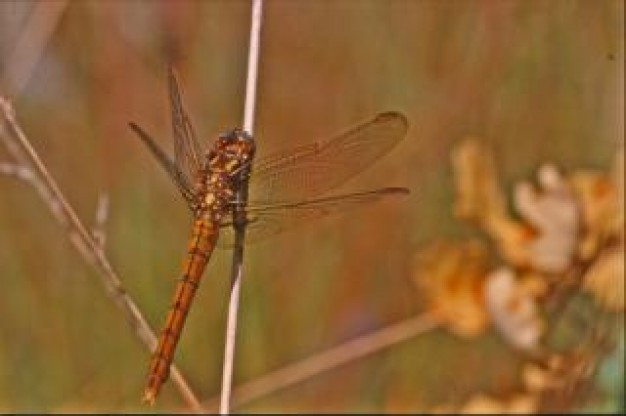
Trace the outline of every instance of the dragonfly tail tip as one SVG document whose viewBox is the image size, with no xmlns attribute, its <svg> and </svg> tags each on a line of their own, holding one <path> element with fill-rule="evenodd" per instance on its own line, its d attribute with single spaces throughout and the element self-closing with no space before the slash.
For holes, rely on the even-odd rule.
<svg viewBox="0 0 626 416">
<path fill-rule="evenodd" d="M 145 404 L 152 406 L 155 403 L 156 395 L 155 391 L 151 389 L 146 389 L 143 395 L 142 399 L 142 403 Z"/>
</svg>

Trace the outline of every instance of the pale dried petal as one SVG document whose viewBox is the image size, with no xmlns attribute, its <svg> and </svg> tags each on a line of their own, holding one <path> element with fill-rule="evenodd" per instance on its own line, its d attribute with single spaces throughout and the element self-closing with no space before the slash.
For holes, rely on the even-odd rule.
<svg viewBox="0 0 626 416">
<path fill-rule="evenodd" d="M 455 209 L 455 213 L 459 218 L 476 221 L 480 223 L 488 223 L 494 217 L 505 218 L 505 200 L 498 183 L 494 160 L 490 151 L 481 143 L 477 140 L 470 138 L 463 141 L 452 154 L 452 162 L 457 193 Z"/>
<path fill-rule="evenodd" d="M 578 209 L 576 201 L 566 182 L 562 179 L 556 168 L 550 165 L 544 165 L 539 172 L 540 192 L 535 191 L 531 185 L 527 183 L 518 184 L 514 194 L 515 205 L 521 216 L 536 229 L 536 237 L 528 244 L 529 259 L 530 265 L 536 270 L 549 273 L 559 273 L 565 271 L 572 261 L 576 252 L 577 242 L 580 227 Z"/>
<path fill-rule="evenodd" d="M 528 391 L 538 393 L 550 390 L 560 389 L 565 383 L 562 379 L 558 377 L 551 371 L 540 367 L 534 364 L 526 364 L 522 370 L 522 379 L 525 386 Z"/>
<path fill-rule="evenodd" d="M 590 268 L 584 277 L 583 281 L 583 285 L 586 290 L 593 294 L 598 304 L 610 311 L 623 311 L 625 294 L 624 285 L 625 274 L 624 273 L 624 247 L 622 246 L 601 254 Z"/>
<path fill-rule="evenodd" d="M 617 152 L 613 168 L 613 182 L 617 191 L 617 215 L 615 227 L 619 234 L 619 238 L 624 242 L 624 210 L 625 198 L 624 191 L 625 193 L 624 174 L 624 148 L 622 147 Z"/>
<path fill-rule="evenodd" d="M 623 234 L 623 209 L 620 205 L 618 190 L 609 177 L 602 173 L 586 171 L 580 171 L 571 175 L 569 180 L 579 202 L 581 214 L 585 232 L 579 247 L 579 255 L 584 260 L 592 259 L 600 248 L 603 241 L 612 236 L 618 237 Z"/>
<path fill-rule="evenodd" d="M 535 413 L 538 407 L 539 399 L 536 395 L 526 394 L 520 394 L 510 399 L 508 406 L 507 413 L 514 414 L 528 414 Z"/>
<path fill-rule="evenodd" d="M 538 347 L 539 340 L 545 329 L 544 323 L 539 313 L 539 309 L 534 295 L 528 291 L 524 284 L 519 282 L 512 270 L 505 268 L 501 268 L 490 273 L 487 279 L 484 292 L 487 308 L 496 327 L 507 341 L 518 349 L 531 350 Z"/>
<path fill-rule="evenodd" d="M 478 394 L 470 399 L 459 411 L 459 413 L 464 414 L 500 414 L 505 413 L 506 409 L 506 403 L 488 396 L 482 394 Z"/>
<path fill-rule="evenodd" d="M 464 414 L 527 414 L 536 411 L 537 407 L 537 397 L 526 394 L 518 394 L 509 398 L 503 399 L 498 399 L 482 394 L 478 394 L 468 400 L 464 406 L 459 409 L 459 413 Z"/>
<path fill-rule="evenodd" d="M 530 266 L 530 256 L 528 248 L 530 243 L 536 238 L 535 233 L 532 228 L 519 222 L 503 217 L 493 217 L 487 225 L 487 231 L 496 242 L 499 249 L 505 260 L 512 265 L 519 267 L 526 267 Z"/>
</svg>

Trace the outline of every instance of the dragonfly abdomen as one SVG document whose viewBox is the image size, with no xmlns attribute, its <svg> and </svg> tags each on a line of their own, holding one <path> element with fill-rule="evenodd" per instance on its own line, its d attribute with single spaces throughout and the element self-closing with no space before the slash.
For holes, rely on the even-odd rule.
<svg viewBox="0 0 626 416">
<path fill-rule="evenodd" d="M 173 359 L 175 350 L 184 325 L 185 320 L 204 270 L 214 248 L 218 237 L 219 224 L 201 218 L 194 221 L 192 235 L 189 241 L 188 252 L 183 265 L 183 272 L 177 284 L 176 289 L 166 321 L 164 328 L 160 335 L 157 347 L 153 354 L 150 366 L 147 385 L 144 392 L 143 401 L 153 403 L 161 386 L 168 379 L 170 366 Z"/>
</svg>

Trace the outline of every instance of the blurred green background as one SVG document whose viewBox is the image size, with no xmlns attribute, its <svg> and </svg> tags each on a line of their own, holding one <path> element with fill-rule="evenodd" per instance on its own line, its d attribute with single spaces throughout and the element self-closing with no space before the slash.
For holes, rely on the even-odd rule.
<svg viewBox="0 0 626 416">
<path fill-rule="evenodd" d="M 624 1 L 266 1 L 262 33 L 256 131 L 260 155 L 321 139 L 384 110 L 401 110 L 411 121 L 408 136 L 394 151 L 341 189 L 408 186 L 413 193 L 402 203 L 381 205 L 291 232 L 247 248 L 234 383 L 249 380 L 351 338 L 419 313 L 422 309 L 410 280 L 411 256 L 433 238 L 464 238 L 474 232 L 452 218 L 453 189 L 448 155 L 455 143 L 469 135 L 484 139 L 493 146 L 505 187 L 532 175 L 541 163 L 550 161 L 565 169 L 608 168 L 623 136 Z M 221 130 L 240 125 L 242 119 L 250 12 L 248 1 L 97 1 L 53 2 L 0 2 L 0 94 L 12 99 L 22 126 L 83 221 L 92 225 L 99 193 L 106 192 L 110 199 L 106 251 L 128 290 L 155 329 L 163 322 L 189 234 L 190 216 L 172 184 L 126 126 L 131 119 L 148 129 L 171 151 L 165 70 L 168 59 L 174 61 L 185 89 L 188 109 L 204 145 Z M 0 179 L 0 411 L 141 411 L 140 399 L 149 356 L 103 291 L 95 272 L 82 261 L 33 190 L 10 177 Z M 459 340 L 441 329 L 247 404 L 241 411 L 408 411 L 464 402 L 476 392 L 512 392 L 520 385 L 515 354 L 491 332 L 472 342 Z M 208 268 L 179 346 L 176 360 L 198 394 L 206 399 L 219 393 L 230 256 L 219 251 Z M 177 390 L 168 382 L 155 410 L 182 409 Z M 32 39 L 46 38 L 40 53 L 22 37 L 28 29 Z"/>
</svg>

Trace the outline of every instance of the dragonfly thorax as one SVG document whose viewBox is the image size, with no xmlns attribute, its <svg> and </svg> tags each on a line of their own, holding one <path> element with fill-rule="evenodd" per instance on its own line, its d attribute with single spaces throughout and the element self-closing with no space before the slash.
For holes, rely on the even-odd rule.
<svg viewBox="0 0 626 416">
<path fill-rule="evenodd" d="M 220 135 L 215 142 L 212 148 L 207 152 L 206 157 L 207 170 L 215 172 L 218 171 L 226 173 L 232 176 L 236 174 L 244 168 L 249 166 L 254 155 L 255 149 L 255 144 L 253 138 L 247 133 L 240 129 L 234 129 Z"/>
<path fill-rule="evenodd" d="M 239 184 L 247 175 L 255 150 L 255 143 L 251 136 L 240 129 L 235 129 L 219 136 L 212 147 L 207 152 L 205 156 L 205 165 L 201 172 L 195 194 L 199 196 L 199 203 L 196 210 L 196 216 L 205 216 L 214 221 L 225 215 L 235 197 Z"/>
</svg>

